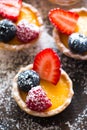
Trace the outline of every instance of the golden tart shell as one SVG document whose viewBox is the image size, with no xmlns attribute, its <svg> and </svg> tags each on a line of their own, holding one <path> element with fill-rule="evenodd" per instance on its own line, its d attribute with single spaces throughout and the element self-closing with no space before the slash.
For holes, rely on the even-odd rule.
<svg viewBox="0 0 87 130">
<path fill-rule="evenodd" d="M 65 40 L 66 40 L 68 36 L 59 32 L 58 29 L 54 28 L 53 31 L 53 36 L 58 47 L 58 48 L 60 51 L 61 52 L 67 56 L 75 59 L 86 60 L 87 60 L 87 53 L 83 54 L 82 55 L 73 53 L 68 47 L 65 46 L 68 46 L 68 43 L 66 43 L 67 45 L 64 44 L 61 39 L 63 37 L 60 35 L 65 35 Z M 76 12 L 80 14 L 84 14 L 82 15 L 86 14 L 87 16 L 87 9 L 83 7 L 81 8 L 73 9 L 70 11 L 75 12 Z M 85 35 L 87 36 L 87 31 L 85 31 Z M 76 27 L 76 32 L 79 32 L 77 31 L 78 27 Z M 82 24 L 80 22 L 80 18 L 79 20 L 79 24 Z M 81 32 L 84 33 L 84 30 Z M 82 22 L 82 19 L 81 20 Z"/>
<path fill-rule="evenodd" d="M 38 26 L 40 30 L 41 33 L 43 30 L 43 21 L 40 14 L 36 8 L 35 8 L 31 5 L 23 2 L 22 5 L 18 19 L 15 23 L 16 25 L 19 21 L 20 23 L 20 20 L 24 20 L 24 19 L 31 23 L 32 25 L 32 23 Z M 39 39 L 40 35 L 39 37 L 31 42 L 27 43 L 24 43 L 24 44 L 19 41 L 18 41 L 16 37 L 9 42 L 8 43 L 0 42 L 0 49 L 5 50 L 10 50 L 15 51 L 20 50 L 25 48 L 29 48 L 32 44 L 37 43 L 35 42 Z M 29 10 L 30 13 L 31 11 L 30 16 L 31 14 L 35 15 L 33 16 L 32 17 L 36 16 L 34 17 L 37 19 L 35 20 L 33 19 L 33 21 L 30 17 L 30 19 L 28 18 L 28 14 L 27 10 Z M 25 15 L 21 13 L 24 11 Z M 18 42 L 17 43 L 17 44 L 14 43 Z M 0 19 L 2 19 L 1 17 Z"/>
<path fill-rule="evenodd" d="M 67 83 L 69 88 L 69 92 L 68 97 L 65 101 L 64 104 L 63 104 L 57 108 L 55 109 L 50 110 L 42 112 L 39 112 L 33 111 L 28 108 L 27 107 L 25 101 L 24 102 L 22 95 L 23 97 L 23 92 L 20 97 L 20 90 L 18 89 L 17 82 L 18 75 L 22 72 L 26 70 L 32 69 L 33 65 L 34 64 L 31 64 L 25 67 L 20 69 L 20 70 L 15 77 L 13 81 L 13 85 L 12 94 L 16 102 L 22 110 L 23 110 L 27 113 L 34 116 L 43 117 L 47 117 L 55 115 L 63 111 L 71 102 L 74 92 L 73 93 L 72 81 L 71 80 L 65 71 L 61 69 L 61 75 L 63 78 L 64 79 L 65 79 Z"/>
</svg>

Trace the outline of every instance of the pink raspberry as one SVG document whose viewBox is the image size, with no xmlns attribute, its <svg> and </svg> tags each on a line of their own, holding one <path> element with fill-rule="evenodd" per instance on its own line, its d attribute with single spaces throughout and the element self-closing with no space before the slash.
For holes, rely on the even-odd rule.
<svg viewBox="0 0 87 130">
<path fill-rule="evenodd" d="M 17 31 L 16 34 L 18 39 L 22 42 L 27 43 L 32 41 L 33 40 L 38 38 L 39 36 L 39 27 L 37 27 L 37 26 L 33 24 L 29 24 L 26 20 L 22 20 L 22 21 L 18 23 L 17 27 Z"/>
<path fill-rule="evenodd" d="M 52 104 L 50 100 L 47 96 L 43 89 L 42 90 L 41 86 L 37 86 L 35 87 L 34 87 L 30 90 L 26 99 L 26 103 L 28 108 L 32 110 L 40 112 L 45 110 L 50 107 L 51 107 Z"/>
</svg>

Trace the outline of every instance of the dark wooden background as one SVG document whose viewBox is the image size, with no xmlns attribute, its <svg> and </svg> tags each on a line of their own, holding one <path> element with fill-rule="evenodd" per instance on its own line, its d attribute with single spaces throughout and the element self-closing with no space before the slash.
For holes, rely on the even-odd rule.
<svg viewBox="0 0 87 130">
<path fill-rule="evenodd" d="M 39 10 L 43 19 L 45 27 L 45 31 L 42 36 L 39 42 L 28 49 L 17 52 L 13 52 L 0 50 L 0 130 L 87 130 L 87 61 L 83 61 L 72 59 L 64 55 L 59 52 L 52 37 L 52 31 L 53 27 L 50 23 L 48 19 L 48 13 L 50 9 L 55 7 L 59 7 L 58 5 L 52 4 L 47 0 L 24 0 L 24 2 L 31 4 Z M 75 93 L 71 104 L 61 113 L 55 116 L 47 118 L 43 118 L 35 117 L 29 115 L 22 111 L 17 105 L 13 98 L 11 93 L 12 87 L 12 81 L 15 75 L 18 71 L 21 66 L 25 66 L 33 62 L 33 59 L 37 52 L 46 47 L 51 47 L 56 49 L 61 59 L 62 67 L 69 75 L 73 82 L 74 90 Z M 67 7 L 63 7 L 61 8 L 67 9 L 83 7 L 87 7 L 87 0 L 81 0 L 81 2 L 75 5 Z"/>
</svg>

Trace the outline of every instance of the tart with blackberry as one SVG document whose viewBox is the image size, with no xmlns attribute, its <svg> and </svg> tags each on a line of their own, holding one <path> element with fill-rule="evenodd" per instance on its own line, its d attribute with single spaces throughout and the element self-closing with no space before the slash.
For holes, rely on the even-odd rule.
<svg viewBox="0 0 87 130">
<path fill-rule="evenodd" d="M 37 9 L 35 9 L 32 5 L 22 2 L 22 0 L 13 0 L 7 1 L 9 0 L 3 0 L 5 1 L 0 1 L 0 49 L 13 50 L 18 50 L 29 47 L 31 45 L 36 42 L 39 38 L 40 37 L 43 26 L 42 18 L 41 17 Z"/>
<path fill-rule="evenodd" d="M 20 70 L 14 78 L 13 83 L 13 85 L 12 94 L 15 100 L 22 110 L 23 110 L 27 113 L 34 116 L 45 117 L 47 117 L 55 115 L 61 112 L 70 104 L 74 93 L 73 90 L 73 85 L 71 80 L 68 75 L 61 67 L 60 59 L 58 55 L 54 50 L 50 48 L 45 48 L 47 49 L 42 50 L 35 56 L 33 64 L 29 64 L 29 65 L 25 67 L 20 69 Z"/>
<path fill-rule="evenodd" d="M 57 45 L 59 50 L 66 55 L 72 58 L 83 60 L 87 60 L 87 25 L 86 27 L 87 19 L 87 9 L 83 8 L 74 9 L 67 11 L 69 10 L 65 10 L 58 8 L 56 8 L 49 11 L 49 18 L 50 22 L 54 25 L 53 34 L 53 36 Z"/>
</svg>

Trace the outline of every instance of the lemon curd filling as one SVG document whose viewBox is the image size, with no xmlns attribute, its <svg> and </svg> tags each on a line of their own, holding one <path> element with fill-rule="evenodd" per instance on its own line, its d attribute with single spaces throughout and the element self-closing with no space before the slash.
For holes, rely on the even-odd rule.
<svg viewBox="0 0 87 130">
<path fill-rule="evenodd" d="M 47 81 L 41 79 L 41 80 L 40 84 L 43 89 L 46 93 L 48 97 L 51 101 L 52 102 L 52 106 L 48 109 L 45 111 L 49 111 L 57 108 L 64 104 L 67 99 L 68 99 L 70 90 L 68 82 L 64 76 L 62 74 L 61 77 L 58 83 L 56 84 L 58 85 L 53 85 L 53 84 Z M 20 90 L 20 95 L 23 101 L 25 102 L 26 98 L 26 97 L 28 93 L 24 92 Z"/>
<path fill-rule="evenodd" d="M 38 18 L 35 12 L 34 12 L 30 9 L 28 8 L 30 7 L 26 7 L 24 5 L 21 9 L 17 22 L 17 23 L 23 19 L 27 20 L 28 22 L 34 24 L 38 26 L 40 26 L 40 24 L 38 20 Z"/>
<path fill-rule="evenodd" d="M 52 103 L 52 105 L 48 110 L 56 109 L 57 108 L 64 104 L 69 95 L 69 87 L 68 82 L 64 79 L 63 79 L 62 75 L 59 81 L 56 86 L 52 84 L 47 81 L 43 80 L 41 80 L 41 85 L 43 89 L 44 90 L 51 101 Z"/>
<path fill-rule="evenodd" d="M 79 15 L 79 19 L 78 19 L 76 27 L 75 32 L 79 32 L 86 35 L 87 37 L 87 12 L 83 11 L 82 11 L 78 13 Z M 68 41 L 68 36 L 64 34 L 60 33 L 60 39 L 63 44 L 68 48 L 68 43 L 67 45 Z"/>
<path fill-rule="evenodd" d="M 86 35 L 87 37 L 87 12 L 79 12 L 79 16 L 80 16 L 78 20 L 75 32 L 80 32 Z"/>
</svg>

